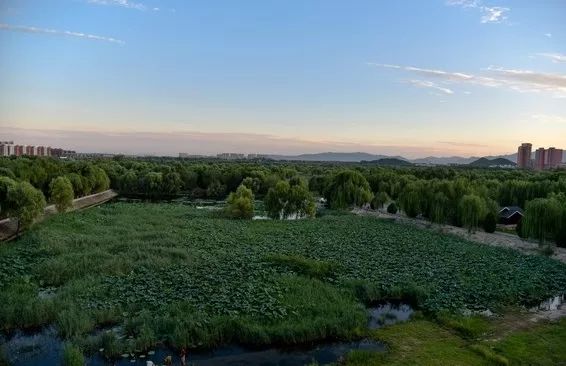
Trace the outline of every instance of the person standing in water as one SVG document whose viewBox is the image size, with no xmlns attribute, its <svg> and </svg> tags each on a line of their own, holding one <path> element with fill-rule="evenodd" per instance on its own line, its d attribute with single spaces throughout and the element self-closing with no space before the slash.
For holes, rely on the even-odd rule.
<svg viewBox="0 0 566 366">
<path fill-rule="evenodd" d="M 180 354 L 181 366 L 185 366 L 187 365 L 186 360 L 187 356 L 187 352 L 185 348 L 183 347 L 181 350 Z"/>
</svg>

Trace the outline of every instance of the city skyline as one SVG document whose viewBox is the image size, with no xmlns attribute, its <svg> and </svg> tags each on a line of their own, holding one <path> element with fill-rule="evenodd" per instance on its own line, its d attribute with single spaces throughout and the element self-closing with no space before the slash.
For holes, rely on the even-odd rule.
<svg viewBox="0 0 566 366">
<path fill-rule="evenodd" d="M 354 3 L 312 1 L 275 4 L 252 0 L 246 4 L 143 0 L 86 0 L 22 1 L 6 0 L 0 6 L 0 128 L 4 139 L 27 138 L 32 145 L 41 139 L 73 150 L 162 155 L 174 155 L 181 151 L 196 154 L 211 154 L 220 152 L 294 154 L 330 151 L 347 152 L 359 151 L 412 158 L 431 156 L 479 156 L 511 154 L 521 141 L 530 140 L 534 146 L 566 147 L 566 26 L 561 15 L 566 13 L 566 3 L 558 1 L 455 0 L 405 3 L 360 1 Z"/>
</svg>

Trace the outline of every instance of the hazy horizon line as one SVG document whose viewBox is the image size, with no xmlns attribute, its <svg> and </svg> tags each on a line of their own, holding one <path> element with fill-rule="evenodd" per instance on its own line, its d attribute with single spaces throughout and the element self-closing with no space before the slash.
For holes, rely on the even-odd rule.
<svg viewBox="0 0 566 366">
<path fill-rule="evenodd" d="M 173 130 L 166 132 L 134 131 L 106 131 L 27 128 L 6 126 L 0 136 L 1 141 L 7 140 L 26 145 L 51 145 L 83 153 L 101 153 L 146 156 L 176 156 L 180 153 L 213 156 L 220 153 L 234 153 L 293 156 L 307 154 L 338 153 L 365 153 L 374 155 L 399 156 L 408 159 L 415 159 L 431 157 L 443 158 L 458 157 L 464 158 L 509 155 L 515 153 L 512 149 L 494 150 L 491 146 L 467 142 L 447 141 L 434 141 L 431 145 L 421 144 L 404 145 L 360 143 L 345 141 L 314 140 L 302 138 L 285 137 L 259 133 L 215 132 L 204 132 L 180 130 Z M 477 148 L 477 153 L 463 151 Z M 517 141 L 517 147 L 523 141 Z"/>
</svg>

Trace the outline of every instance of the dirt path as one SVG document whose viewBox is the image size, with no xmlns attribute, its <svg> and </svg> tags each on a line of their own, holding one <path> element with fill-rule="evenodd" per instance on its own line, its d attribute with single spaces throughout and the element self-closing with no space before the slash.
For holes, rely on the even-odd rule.
<svg viewBox="0 0 566 366">
<path fill-rule="evenodd" d="M 105 191 L 91 195 L 78 198 L 73 200 L 73 207 L 68 211 L 73 211 L 82 209 L 101 204 L 110 200 L 118 195 L 116 192 L 110 189 L 110 190 Z M 17 220 L 5 219 L 0 221 L 0 241 L 14 239 L 17 228 Z M 40 221 L 49 216 L 57 213 L 55 205 L 50 205 L 45 208 L 43 216 L 36 221 Z"/>
<path fill-rule="evenodd" d="M 402 215 L 397 214 L 393 215 L 386 212 L 360 209 L 354 209 L 352 212 L 359 215 L 372 216 L 376 217 L 393 219 L 397 222 L 435 231 L 446 234 L 453 234 L 468 240 L 483 244 L 494 246 L 510 248 L 517 250 L 530 255 L 539 255 L 538 244 L 535 242 L 524 240 L 515 235 L 499 232 L 489 233 L 479 230 L 474 233 L 470 234 L 466 229 L 448 225 L 442 225 L 432 224 L 426 220 L 418 219 L 412 219 Z M 552 257 L 566 264 L 566 248 L 556 248 Z"/>
</svg>

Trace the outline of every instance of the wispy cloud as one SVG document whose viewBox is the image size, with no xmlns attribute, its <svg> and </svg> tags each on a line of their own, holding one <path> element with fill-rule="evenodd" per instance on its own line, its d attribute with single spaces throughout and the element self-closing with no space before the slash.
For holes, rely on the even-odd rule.
<svg viewBox="0 0 566 366">
<path fill-rule="evenodd" d="M 413 80 L 409 80 L 406 82 L 416 87 L 423 88 L 429 88 L 434 90 L 439 91 L 445 94 L 449 94 L 450 95 L 455 93 L 450 89 L 445 87 L 443 87 L 438 85 L 433 82 L 425 80 L 421 80 L 411 79 Z"/>
<path fill-rule="evenodd" d="M 102 41 L 120 44 L 125 44 L 125 42 L 121 40 L 109 37 L 100 36 L 78 32 L 57 30 L 44 28 L 40 28 L 28 26 L 22 26 L 12 25 L 0 23 L 0 30 L 4 30 L 17 32 L 34 33 L 45 34 L 57 36 L 62 36 L 75 37 L 82 38 L 90 40 Z"/>
<path fill-rule="evenodd" d="M 538 53 L 537 55 L 551 59 L 553 62 L 558 63 L 566 63 L 566 55 L 562 54 L 554 53 Z"/>
<path fill-rule="evenodd" d="M 538 122 L 544 123 L 555 124 L 562 124 L 566 125 L 566 116 L 549 115 L 543 114 L 535 114 L 537 115 L 532 115 L 531 117 Z"/>
<path fill-rule="evenodd" d="M 144 4 L 127 0 L 88 0 L 89 3 L 100 5 L 107 5 L 118 6 L 131 9 L 142 10 L 142 11 L 147 10 L 147 8 Z M 154 8 L 155 11 L 155 9 L 159 10 L 158 8 Z"/>
<path fill-rule="evenodd" d="M 481 0 L 447 0 L 446 4 L 450 6 L 458 6 L 464 8 L 475 9 L 481 12 L 481 17 L 480 19 L 481 23 L 500 23 L 504 21 L 508 18 L 507 14 L 511 9 L 506 7 L 496 6 L 484 6 Z"/>
<path fill-rule="evenodd" d="M 517 70 L 492 67 L 484 69 L 487 75 L 479 75 L 448 71 L 422 68 L 417 67 L 374 63 L 367 63 L 372 66 L 399 70 L 420 75 L 447 85 L 452 84 L 469 84 L 494 88 L 505 88 L 520 92 L 531 92 L 536 93 L 547 92 L 556 97 L 566 98 L 566 75 L 545 73 L 538 72 L 527 70 Z"/>
<path fill-rule="evenodd" d="M 550 38 L 552 38 L 552 34 L 550 33 L 545 33 L 545 35 L 544 33 L 545 37 Z"/>
</svg>

